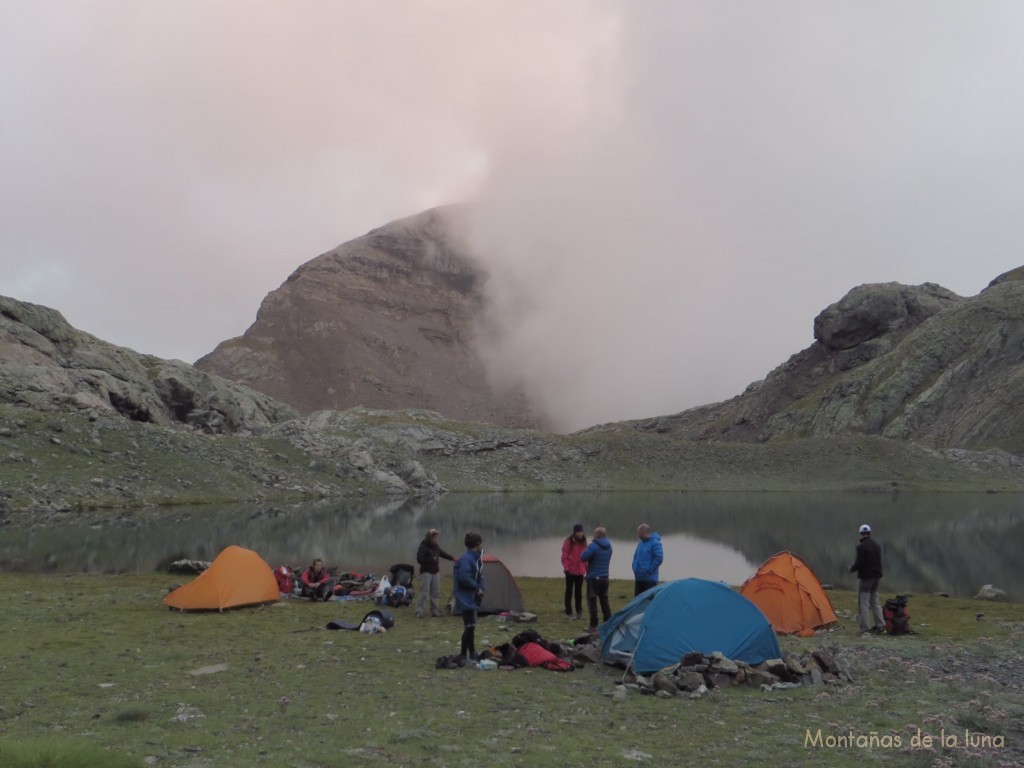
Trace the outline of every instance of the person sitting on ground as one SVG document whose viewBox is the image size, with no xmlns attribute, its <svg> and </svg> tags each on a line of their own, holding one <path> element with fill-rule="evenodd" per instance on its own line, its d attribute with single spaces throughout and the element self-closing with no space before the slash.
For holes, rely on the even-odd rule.
<svg viewBox="0 0 1024 768">
<path fill-rule="evenodd" d="M 333 581 L 328 570 L 324 567 L 322 559 L 316 558 L 311 565 L 302 572 L 300 579 L 302 596 L 310 598 L 314 601 L 318 600 L 328 601 L 333 595 Z"/>
</svg>

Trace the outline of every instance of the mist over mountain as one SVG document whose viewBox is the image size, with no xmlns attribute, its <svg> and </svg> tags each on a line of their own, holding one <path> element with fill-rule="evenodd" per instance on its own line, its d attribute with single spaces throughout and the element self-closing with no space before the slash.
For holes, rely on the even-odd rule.
<svg viewBox="0 0 1024 768">
<path fill-rule="evenodd" d="M 255 323 L 240 337 L 223 342 L 195 363 L 196 367 L 259 390 L 306 413 L 325 409 L 342 410 L 356 406 L 381 409 L 426 408 L 451 418 L 507 426 L 533 426 L 537 419 L 518 386 L 488 377 L 481 323 L 486 313 L 485 272 L 459 235 L 463 208 L 447 207 L 428 211 L 387 224 L 303 264 L 262 301 Z"/>
<path fill-rule="evenodd" d="M 578 371 L 573 359 L 551 362 L 540 331 L 518 332 L 550 314 L 530 304 L 529 296 L 546 288 L 522 284 L 481 248 L 479 213 L 469 205 L 434 209 L 389 223 L 304 264 L 262 302 L 255 324 L 242 336 L 222 343 L 195 366 L 268 394 L 304 412 L 360 406 L 391 410 L 426 407 L 452 419 L 555 430 L 586 412 L 586 406 L 567 417 L 550 391 L 568 386 Z M 1016 404 L 1024 401 L 1024 284 L 1018 269 L 997 277 L 976 297 L 962 297 L 932 282 L 916 286 L 888 283 L 859 285 L 807 321 L 815 340 L 733 398 L 667 415 L 653 411 L 629 423 L 695 441 L 764 441 L 857 434 L 916 440 L 943 447 L 1006 446 L 1016 450 L 1024 419 Z M 595 381 L 642 379 L 658 375 L 659 355 L 608 362 L 608 371 L 590 376 Z M 728 366 L 743 349 L 720 349 L 717 356 Z M 581 404 L 587 400 L 587 387 L 574 389 Z M 536 335 L 535 343 L 523 344 L 523 338 Z"/>
</svg>

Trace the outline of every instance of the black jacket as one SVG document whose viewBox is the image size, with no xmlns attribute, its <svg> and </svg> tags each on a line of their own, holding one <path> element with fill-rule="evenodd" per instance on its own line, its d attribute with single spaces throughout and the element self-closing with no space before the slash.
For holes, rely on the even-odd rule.
<svg viewBox="0 0 1024 768">
<path fill-rule="evenodd" d="M 859 580 L 882 578 L 882 567 L 881 546 L 868 535 L 860 541 L 856 548 L 856 561 L 850 568 L 850 572 L 857 572 Z"/>
<path fill-rule="evenodd" d="M 439 558 L 443 557 L 445 560 L 455 561 L 454 557 L 440 548 L 438 544 L 428 539 L 424 539 L 420 544 L 417 551 L 416 560 L 420 567 L 420 572 L 434 574 L 439 573 Z"/>
</svg>

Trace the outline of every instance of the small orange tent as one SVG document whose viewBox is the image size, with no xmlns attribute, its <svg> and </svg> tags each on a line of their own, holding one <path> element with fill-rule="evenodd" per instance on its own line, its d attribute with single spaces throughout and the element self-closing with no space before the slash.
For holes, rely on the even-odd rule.
<svg viewBox="0 0 1024 768">
<path fill-rule="evenodd" d="M 167 606 L 183 610 L 217 610 L 280 600 L 280 593 L 272 569 L 256 552 L 233 545 L 224 549 L 215 559 L 208 568 L 192 581 L 170 592 L 163 601 Z"/>
<path fill-rule="evenodd" d="M 816 629 L 837 621 L 832 605 L 813 572 L 795 555 L 786 550 L 771 557 L 759 567 L 756 573 L 743 584 L 740 593 L 758 606 L 777 632 L 811 637 Z"/>
</svg>

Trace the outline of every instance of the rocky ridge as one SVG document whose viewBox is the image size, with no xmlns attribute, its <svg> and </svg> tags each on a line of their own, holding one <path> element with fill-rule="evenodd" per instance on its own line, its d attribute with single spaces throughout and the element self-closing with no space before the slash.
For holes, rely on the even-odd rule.
<svg viewBox="0 0 1024 768">
<path fill-rule="evenodd" d="M 182 363 L 139 354 L 75 330 L 54 310 L 0 297 L 0 515 L 22 512 L 78 513 L 85 510 L 234 501 L 284 501 L 372 494 L 431 496 L 450 491 L 699 490 L 1024 491 L 1021 391 L 1023 269 L 997 278 L 980 296 L 964 299 L 936 286 L 860 286 L 815 319 L 816 343 L 731 400 L 669 416 L 597 426 L 569 436 L 454 419 L 430 409 L 382 410 L 361 407 L 301 414 L 267 396 Z"/>
<path fill-rule="evenodd" d="M 186 363 L 144 355 L 108 343 L 72 327 L 58 311 L 0 296 L 0 402 L 41 410 L 54 411 L 69 410 L 165 426 L 185 424 L 210 433 L 231 433 L 257 430 L 298 415 L 294 409 L 260 393 L 203 372 Z"/>
<path fill-rule="evenodd" d="M 1014 454 L 1024 452 L 1024 318 L 1024 271 L 1024 267 L 997 277 L 980 295 L 966 299 L 934 284 L 907 286 L 893 283 L 859 286 L 814 319 L 815 344 L 796 354 L 736 398 L 675 414 L 631 423 L 634 428 L 700 442 L 732 441 L 765 443 L 847 435 L 872 435 L 940 449 L 1001 449 Z"/>
</svg>

